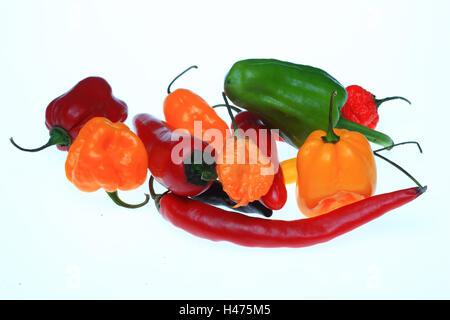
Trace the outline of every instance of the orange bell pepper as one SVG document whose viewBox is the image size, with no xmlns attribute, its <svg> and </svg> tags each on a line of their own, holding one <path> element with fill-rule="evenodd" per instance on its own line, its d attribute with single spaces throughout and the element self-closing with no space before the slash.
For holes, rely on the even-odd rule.
<svg viewBox="0 0 450 320">
<path fill-rule="evenodd" d="M 131 190 L 137 188 L 145 182 L 147 174 L 147 153 L 144 144 L 124 123 L 114 123 L 104 117 L 95 117 L 88 121 L 80 131 L 78 136 L 70 147 L 65 166 L 66 177 L 81 191 L 90 192 L 103 188 L 118 205 L 133 208 L 147 203 L 148 197 L 144 203 L 136 205 L 130 205 L 123 202 L 117 197 L 117 190 Z"/>
<path fill-rule="evenodd" d="M 170 84 L 167 91 L 168 95 L 164 102 L 164 114 L 166 121 L 170 127 L 177 129 L 185 129 L 192 135 L 194 135 L 212 145 L 217 150 L 221 150 L 226 139 L 231 136 L 231 132 L 226 122 L 221 119 L 216 112 L 206 101 L 196 94 L 189 90 L 185 89 L 180 89 L 170 92 L 170 87 L 177 78 L 192 68 L 197 68 L 196 66 L 192 66 L 176 77 Z M 195 122 L 201 124 L 201 128 L 195 128 Z"/>
<path fill-rule="evenodd" d="M 369 143 L 363 135 L 357 132 L 353 132 L 343 129 L 333 129 L 331 117 L 328 132 L 321 130 L 313 131 L 298 151 L 297 160 L 297 203 L 303 214 L 309 217 L 320 215 L 349 204 L 371 196 L 375 192 L 376 182 L 376 167 L 374 157 Z M 330 115 L 333 101 L 335 93 L 333 93 L 330 105 Z"/>
</svg>

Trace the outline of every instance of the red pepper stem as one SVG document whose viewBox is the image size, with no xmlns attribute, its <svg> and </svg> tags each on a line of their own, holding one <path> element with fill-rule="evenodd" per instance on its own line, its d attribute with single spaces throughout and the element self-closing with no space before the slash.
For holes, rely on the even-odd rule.
<svg viewBox="0 0 450 320">
<path fill-rule="evenodd" d="M 150 176 L 149 183 L 149 190 L 151 198 L 153 199 L 158 210 L 159 211 L 160 206 L 160 202 L 161 198 L 169 191 L 167 191 L 162 194 L 156 194 L 153 184 L 154 178 L 153 176 Z"/>
<path fill-rule="evenodd" d="M 416 144 L 418 147 L 420 152 L 422 153 L 422 148 L 421 148 L 419 143 L 415 141 L 408 141 L 406 142 L 398 143 L 393 145 L 389 147 L 383 148 L 376 150 L 373 151 L 374 155 L 386 161 L 401 171 L 406 175 L 413 181 L 414 181 L 421 190 L 425 188 L 427 188 L 421 185 L 413 176 L 400 166 L 391 160 L 377 153 L 381 151 L 388 149 L 389 150 L 393 147 L 406 144 Z"/>
<path fill-rule="evenodd" d="M 154 178 L 153 176 L 150 176 L 149 183 L 149 190 L 151 198 L 156 201 L 157 198 L 161 196 L 161 194 L 156 194 L 156 192 L 155 192 L 153 184 Z"/>
<path fill-rule="evenodd" d="M 118 195 L 117 191 L 113 192 L 106 192 L 108 195 L 113 201 L 115 203 L 119 206 L 131 209 L 139 208 L 147 204 L 150 198 L 151 197 L 147 194 L 145 194 L 145 198 L 146 198 L 142 203 L 136 204 L 129 204 L 121 200 Z"/>
<path fill-rule="evenodd" d="M 234 130 L 234 136 L 241 137 L 243 137 L 242 136 L 238 130 L 238 129 L 235 118 L 234 117 L 231 110 L 231 106 L 229 104 L 225 93 L 223 91 L 222 95 L 225 102 L 225 106 L 226 106 L 230 117 L 232 121 L 232 123 Z"/>
<path fill-rule="evenodd" d="M 56 126 L 51 129 L 50 133 L 50 137 L 47 143 L 40 147 L 33 149 L 28 149 L 21 147 L 15 143 L 12 137 L 10 138 L 10 142 L 17 148 L 20 150 L 28 152 L 37 152 L 42 150 L 48 147 L 53 145 L 68 146 L 71 144 L 71 138 L 67 131 L 65 129 Z"/>
<path fill-rule="evenodd" d="M 179 78 L 188 71 L 194 68 L 199 68 L 195 65 L 191 66 L 175 77 L 170 83 L 167 89 L 167 94 L 170 94 L 171 92 L 170 87 L 171 89 L 172 84 Z"/>
<path fill-rule="evenodd" d="M 381 99 L 375 99 L 375 97 L 374 96 L 374 101 L 376 105 L 377 110 L 378 109 L 380 105 L 384 102 L 392 100 L 399 99 L 404 101 L 411 105 L 411 102 L 407 99 L 403 97 L 397 96 L 392 96 L 394 97 L 389 97 Z"/>
<path fill-rule="evenodd" d="M 322 136 L 322 140 L 326 143 L 337 143 L 340 139 L 340 137 L 334 132 L 333 123 L 333 108 L 334 98 L 337 94 L 337 91 L 333 91 L 331 95 L 330 101 L 329 116 L 328 128 L 326 136 Z"/>
</svg>

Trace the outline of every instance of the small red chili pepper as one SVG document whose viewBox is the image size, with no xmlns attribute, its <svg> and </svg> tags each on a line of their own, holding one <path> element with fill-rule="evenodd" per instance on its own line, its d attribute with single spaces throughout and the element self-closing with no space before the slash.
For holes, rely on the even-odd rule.
<svg viewBox="0 0 450 320">
<path fill-rule="evenodd" d="M 413 200 L 426 191 L 426 187 L 415 187 L 373 196 L 337 209 L 328 213 L 319 216 L 291 221 L 279 220 L 273 220 L 248 216 L 214 207 L 198 201 L 183 197 L 167 192 L 161 195 L 156 195 L 153 186 L 153 176 L 149 181 L 151 195 L 161 215 L 174 225 L 196 236 L 215 241 L 228 241 L 239 245 L 253 247 L 305 247 L 328 241 L 338 236 L 348 232 L 392 210 Z"/>
<path fill-rule="evenodd" d="M 126 120 L 128 113 L 127 105 L 122 101 L 113 96 L 111 87 L 103 78 L 97 77 L 89 77 L 81 81 L 66 93 L 53 100 L 46 108 L 46 126 L 50 131 L 50 139 L 46 144 L 38 148 L 32 149 L 26 149 L 17 145 L 11 137 L 10 140 L 14 146 L 23 151 L 34 152 L 42 150 L 53 145 L 57 145 L 58 149 L 66 151 L 77 136 L 80 130 L 86 122 L 95 117 L 104 117 L 113 122 L 122 122 Z"/>
<path fill-rule="evenodd" d="M 395 96 L 382 99 L 376 99 L 375 95 L 357 85 L 351 85 L 346 88 L 348 98 L 341 110 L 342 116 L 346 119 L 374 129 L 379 121 L 378 108 L 382 103 L 390 100 L 399 99 L 411 104 L 411 102 L 403 97 Z"/>
<path fill-rule="evenodd" d="M 263 154 L 270 159 L 276 171 L 272 185 L 268 192 L 263 196 L 262 196 L 260 200 L 267 208 L 274 210 L 280 210 L 285 204 L 287 200 L 287 192 L 282 171 L 280 167 L 276 143 L 270 129 L 268 129 L 260 119 L 248 111 L 243 111 L 236 114 L 235 119 L 237 127 L 243 130 L 243 135 L 248 137 L 254 141 Z"/>
<path fill-rule="evenodd" d="M 139 114 L 134 117 L 133 122 L 137 134 L 144 144 L 146 148 L 148 157 L 148 168 L 157 181 L 176 194 L 184 196 L 195 196 L 206 190 L 217 177 L 213 153 L 214 149 L 206 142 L 194 136 L 185 134 L 179 134 L 175 135 L 162 121 L 148 114 Z"/>
</svg>

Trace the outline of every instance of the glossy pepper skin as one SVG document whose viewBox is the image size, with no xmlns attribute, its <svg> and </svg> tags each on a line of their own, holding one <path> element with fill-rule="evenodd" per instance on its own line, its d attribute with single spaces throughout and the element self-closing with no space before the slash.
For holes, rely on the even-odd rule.
<svg viewBox="0 0 450 320">
<path fill-rule="evenodd" d="M 220 205 L 228 207 L 240 212 L 245 213 L 253 213 L 260 214 L 266 217 L 272 216 L 272 210 L 268 208 L 264 205 L 258 201 L 249 202 L 246 206 L 235 207 L 236 202 L 232 201 L 223 189 L 221 183 L 218 181 L 214 181 L 210 187 L 204 192 L 197 196 L 191 197 L 193 200 L 197 200 L 210 205 Z"/>
<path fill-rule="evenodd" d="M 215 172 L 214 153 L 214 149 L 206 142 L 194 136 L 183 134 L 175 136 L 173 132 L 160 120 L 149 114 L 139 114 L 134 117 L 133 122 L 135 128 L 138 135 L 144 143 L 148 157 L 148 168 L 157 181 L 176 194 L 183 196 L 196 196 L 208 189 L 211 184 L 217 177 Z M 198 156 L 202 162 L 197 166 L 194 164 L 190 165 L 185 163 L 188 159 L 192 159 L 192 156 Z"/>
<path fill-rule="evenodd" d="M 297 180 L 297 158 L 293 158 L 282 161 L 280 164 L 283 174 L 285 183 L 287 184 L 291 184 L 296 182 Z"/>
<path fill-rule="evenodd" d="M 374 157 L 367 139 L 359 133 L 341 129 L 333 130 L 339 137 L 339 141 L 332 143 L 324 142 L 322 138 L 328 133 L 319 129 L 312 133 L 298 151 L 297 160 L 297 170 L 298 174 L 297 185 L 297 202 L 302 213 L 309 217 L 323 214 L 344 205 L 369 197 L 375 192 L 376 184 L 376 167 Z"/>
<path fill-rule="evenodd" d="M 242 111 L 235 115 L 235 120 L 238 128 L 242 130 L 242 134 L 253 140 L 264 155 L 270 159 L 275 169 L 274 179 L 272 185 L 267 193 L 261 197 L 260 201 L 267 207 L 273 210 L 280 210 L 285 204 L 287 200 L 287 192 L 284 180 L 284 177 L 279 164 L 278 153 L 275 139 L 272 133 L 260 119 L 248 111 Z"/>
<path fill-rule="evenodd" d="M 77 84 L 70 90 L 62 95 L 54 99 L 46 108 L 45 123 L 50 132 L 50 139 L 48 143 L 40 148 L 32 149 L 25 149 L 18 146 L 12 141 L 15 146 L 24 151 L 38 151 L 52 145 L 57 145 L 58 149 L 67 151 L 72 143 L 78 135 L 80 130 L 86 122 L 95 117 L 104 117 L 114 122 L 122 122 L 126 120 L 128 113 L 127 105 L 123 101 L 116 98 L 112 95 L 112 90 L 109 84 L 103 78 L 97 77 L 88 77 Z"/>
<path fill-rule="evenodd" d="M 166 121 L 172 128 L 181 129 L 186 129 L 191 135 L 195 135 L 199 138 L 204 140 L 212 145 L 216 150 L 220 150 L 223 146 L 224 142 L 231 134 L 230 130 L 227 124 L 220 118 L 212 107 L 208 105 L 206 101 L 196 94 L 189 90 L 185 89 L 177 89 L 169 94 L 164 101 L 164 113 Z M 201 129 L 195 129 L 195 123 L 197 120 L 197 125 L 201 123 Z M 213 130 L 216 134 L 212 136 Z"/>
<path fill-rule="evenodd" d="M 421 188 L 415 187 L 378 195 L 341 207 L 323 215 L 310 218 L 289 221 L 281 220 L 275 220 L 252 217 L 210 206 L 204 203 L 170 193 L 165 193 L 161 195 L 156 195 L 151 191 L 152 196 L 161 215 L 177 227 L 196 236 L 213 241 L 228 241 L 242 246 L 255 247 L 289 247 L 294 248 L 310 246 L 325 242 L 344 234 L 382 215 L 415 199 L 426 191 L 426 187 Z"/>
<path fill-rule="evenodd" d="M 403 100 L 410 104 L 410 101 L 402 97 L 397 96 L 380 99 L 376 99 L 375 95 L 374 95 L 360 86 L 356 85 L 350 85 L 346 89 L 349 98 L 341 110 L 342 117 L 370 128 L 374 130 L 379 121 L 378 107 L 384 102 L 397 99 Z"/>
<path fill-rule="evenodd" d="M 145 147 L 140 139 L 123 123 L 114 123 L 103 117 L 95 117 L 88 121 L 80 131 L 77 137 L 71 145 L 65 165 L 66 176 L 79 190 L 87 192 L 92 192 L 102 188 L 108 192 L 114 192 L 118 190 L 130 190 L 135 189 L 145 182 L 147 174 L 147 153 Z"/>
<path fill-rule="evenodd" d="M 347 94 L 345 88 L 334 78 L 323 70 L 309 66 L 302 65 L 271 59 L 249 59 L 236 62 L 226 76 L 224 85 L 226 94 L 234 104 L 248 110 L 257 116 L 272 129 L 279 129 L 282 140 L 298 148 L 302 145 L 311 132 L 318 129 L 326 130 L 328 123 L 328 109 L 329 95 L 332 91 L 337 91 L 336 102 L 332 115 L 333 126 L 360 132 L 366 136 L 369 141 L 385 146 L 393 145 L 393 141 L 386 135 L 340 117 L 340 110 L 347 100 Z"/>
</svg>

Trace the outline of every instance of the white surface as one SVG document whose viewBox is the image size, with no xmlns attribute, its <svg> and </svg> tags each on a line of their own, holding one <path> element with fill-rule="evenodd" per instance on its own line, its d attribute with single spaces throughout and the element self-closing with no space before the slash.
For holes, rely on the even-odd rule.
<svg viewBox="0 0 450 320">
<path fill-rule="evenodd" d="M 0 82 L 2 103 L 1 147 L 0 280 L 0 298 L 107 298 L 167 299 L 171 298 L 282 299 L 334 298 L 349 299 L 450 298 L 449 253 L 449 145 L 446 127 L 450 121 L 448 79 L 449 66 L 448 21 L 449 4 L 445 1 L 169 1 L 161 2 L 109 1 L 1 1 L 0 6 Z M 328 71 L 344 85 L 360 84 L 380 97 L 402 94 L 413 102 L 412 107 L 400 101 L 386 103 L 380 109 L 379 130 L 390 134 L 394 141 L 419 140 L 425 152 L 420 155 L 413 146 L 402 146 L 386 154 L 403 166 L 429 187 L 428 192 L 417 200 L 331 242 L 303 249 L 254 249 L 199 239 L 175 227 L 160 217 L 152 205 L 133 211 L 117 207 L 101 192 L 85 195 L 66 180 L 64 172 L 65 153 L 54 148 L 35 154 L 19 152 L 7 141 L 11 135 L 24 147 L 40 146 L 49 137 L 44 122 L 44 110 L 50 101 L 87 76 L 98 75 L 107 79 L 117 97 L 126 101 L 129 107 L 128 126 L 136 113 L 147 112 L 162 117 L 162 104 L 167 84 L 177 74 L 194 63 L 200 66 L 176 82 L 176 86 L 192 89 L 211 104 L 220 103 L 224 76 L 234 62 L 242 58 L 271 57 L 319 67 Z M 400 171 L 378 159 L 378 194 L 414 185 Z M 301 218 L 291 185 L 287 206 L 273 218 L 286 219 Z M 130 202 L 139 202 L 147 190 L 145 185 L 135 191 L 120 194 Z M 293 148 L 280 144 L 280 159 L 286 159 L 297 155 Z"/>
</svg>

